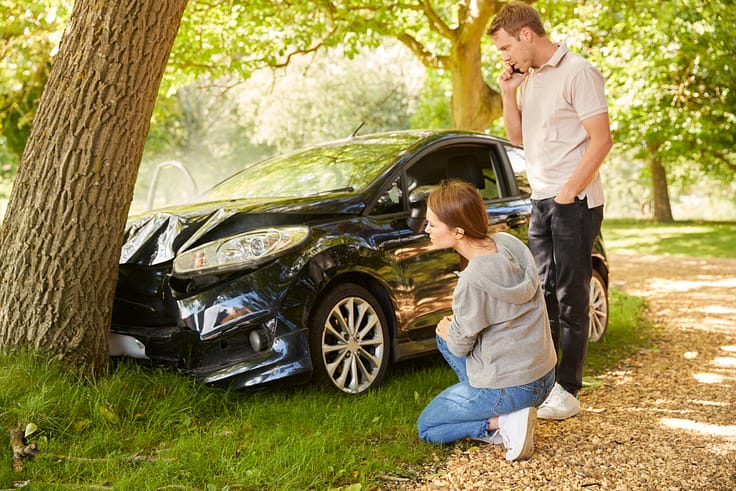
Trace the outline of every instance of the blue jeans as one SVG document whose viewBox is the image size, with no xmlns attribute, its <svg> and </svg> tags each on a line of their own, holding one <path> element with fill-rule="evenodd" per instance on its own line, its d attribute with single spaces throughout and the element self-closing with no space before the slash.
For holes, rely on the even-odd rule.
<svg viewBox="0 0 736 491">
<path fill-rule="evenodd" d="M 554 369 L 543 377 L 531 383 L 518 386 L 497 389 L 472 387 L 468 381 L 465 358 L 453 355 L 449 350 L 445 341 L 437 336 L 438 349 L 458 377 L 459 382 L 443 391 L 430 402 L 420 415 L 417 423 L 419 436 L 422 440 L 433 443 L 449 443 L 466 437 L 475 438 L 487 437 L 491 432 L 487 431 L 488 420 L 493 417 L 511 413 L 517 410 L 540 405 L 551 390 L 555 380 Z"/>
<path fill-rule="evenodd" d="M 528 244 L 536 262 L 545 298 L 555 350 L 558 354 L 557 382 L 571 394 L 576 395 L 582 386 L 583 367 L 587 353 L 589 326 L 589 286 L 592 274 L 592 249 L 595 238 L 600 231 L 604 207 L 587 208 L 587 199 L 577 199 L 571 204 L 559 204 L 550 199 L 532 200 L 533 205 L 528 236 Z"/>
</svg>

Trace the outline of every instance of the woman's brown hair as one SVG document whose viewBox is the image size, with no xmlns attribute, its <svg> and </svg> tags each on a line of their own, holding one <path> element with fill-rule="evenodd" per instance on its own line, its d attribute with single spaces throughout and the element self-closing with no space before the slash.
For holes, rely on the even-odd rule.
<svg viewBox="0 0 736 491">
<path fill-rule="evenodd" d="M 465 237 L 472 240 L 482 240 L 488 238 L 488 217 L 483 199 L 476 187 L 465 181 L 458 179 L 449 179 L 441 182 L 430 194 L 427 201 L 427 205 L 440 220 L 451 228 L 459 227 L 463 229 Z"/>
</svg>

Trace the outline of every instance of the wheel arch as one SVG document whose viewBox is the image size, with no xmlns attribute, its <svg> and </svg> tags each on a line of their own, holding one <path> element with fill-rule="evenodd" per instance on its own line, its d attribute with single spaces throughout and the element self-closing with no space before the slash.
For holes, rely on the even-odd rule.
<svg viewBox="0 0 736 491">
<path fill-rule="evenodd" d="M 609 285 L 609 270 L 607 262 L 605 258 L 595 253 L 592 257 L 592 263 L 593 269 L 599 272 L 603 278 L 605 283 L 606 289 L 608 289 Z"/>
<path fill-rule="evenodd" d="M 310 309 L 309 314 L 305 320 L 306 326 L 310 326 L 318 306 L 325 297 L 340 286 L 349 283 L 354 283 L 367 289 L 375 298 L 379 303 L 388 324 L 388 328 L 391 339 L 390 362 L 396 361 L 397 347 L 397 337 L 396 335 L 397 323 L 394 305 L 388 292 L 389 287 L 383 282 L 370 273 L 362 271 L 346 271 L 335 276 L 329 279 L 318 292 Z"/>
</svg>

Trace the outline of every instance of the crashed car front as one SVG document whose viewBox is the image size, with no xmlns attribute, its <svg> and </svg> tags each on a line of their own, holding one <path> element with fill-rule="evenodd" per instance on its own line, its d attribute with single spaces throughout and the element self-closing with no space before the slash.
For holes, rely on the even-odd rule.
<svg viewBox="0 0 736 491">
<path fill-rule="evenodd" d="M 309 228 L 302 225 L 263 228 L 207 242 L 174 257 L 172 235 L 183 236 L 190 227 L 204 227 L 198 219 L 188 221 L 176 216 L 155 215 L 131 227 L 122 260 L 111 337 L 111 354 L 149 359 L 154 365 L 170 365 L 210 383 L 225 382 L 244 387 L 287 377 L 306 378 L 311 374 L 308 349 L 300 317 L 303 306 L 314 293 L 308 282 L 298 276 L 304 272 L 298 266 L 303 256 L 297 252 L 309 238 Z"/>
<path fill-rule="evenodd" d="M 175 258 L 170 286 L 178 307 L 178 323 L 184 331 L 197 333 L 199 339 L 193 343 L 186 362 L 191 373 L 209 383 L 223 382 L 242 387 L 266 383 L 274 380 L 311 375 L 308 346 L 302 320 L 304 308 L 315 296 L 313 284 L 304 275 L 302 246 L 309 241 L 310 229 L 302 224 L 255 230 L 218 240 L 190 249 Z"/>
</svg>

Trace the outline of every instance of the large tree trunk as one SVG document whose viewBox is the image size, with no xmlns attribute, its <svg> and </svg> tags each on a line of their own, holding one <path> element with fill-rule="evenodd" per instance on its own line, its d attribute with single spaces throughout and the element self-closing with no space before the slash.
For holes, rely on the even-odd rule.
<svg viewBox="0 0 736 491">
<path fill-rule="evenodd" d="M 455 30 L 451 54 L 448 58 L 448 68 L 451 73 L 452 86 L 451 109 L 451 123 L 454 128 L 468 130 L 485 131 L 491 122 L 502 116 L 502 106 L 500 94 L 489 87 L 482 76 L 482 64 L 481 39 L 485 32 L 489 20 L 501 6 L 497 1 L 485 0 L 473 0 L 460 9 L 459 16 L 460 29 Z"/>
<path fill-rule="evenodd" d="M 652 181 L 653 203 L 653 219 L 658 222 L 674 222 L 672 214 L 668 191 L 668 187 L 665 169 L 657 155 L 656 148 L 652 145 L 648 145 L 648 158 Z"/>
<path fill-rule="evenodd" d="M 481 63 L 481 54 L 479 45 L 474 46 L 463 44 L 454 46 L 455 54 L 452 58 L 453 63 L 450 68 L 452 83 L 451 112 L 451 123 L 454 128 L 468 130 L 485 131 L 493 120 L 502 116 L 502 106 L 500 94 L 490 88 L 482 78 Z"/>
<path fill-rule="evenodd" d="M 122 2 L 99 2 L 92 0 L 77 0 L 68 22 L 23 155 L 0 234 L 0 339 L 3 349 L 27 347 L 48 352 L 73 366 L 103 370 L 108 364 L 108 334 L 123 231 L 160 81 L 186 4 L 186 0 L 130 0 Z"/>
</svg>

